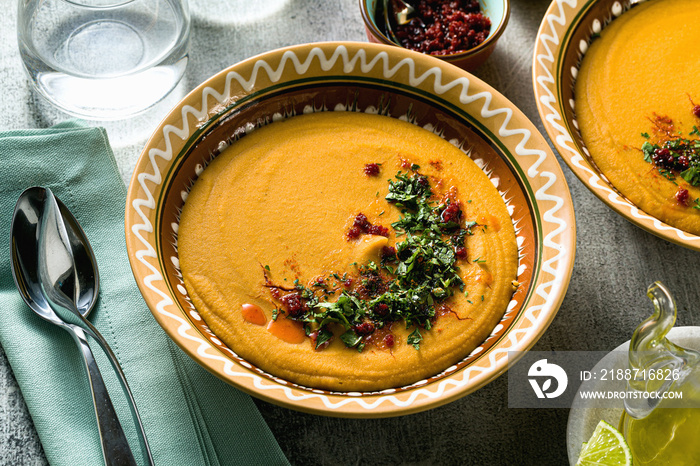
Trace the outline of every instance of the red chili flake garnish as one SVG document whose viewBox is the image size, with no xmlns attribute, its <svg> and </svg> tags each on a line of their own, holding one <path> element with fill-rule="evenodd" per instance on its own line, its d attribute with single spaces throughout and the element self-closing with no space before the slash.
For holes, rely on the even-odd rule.
<svg viewBox="0 0 700 466">
<path fill-rule="evenodd" d="M 467 257 L 467 249 L 463 246 L 459 246 L 455 248 L 455 254 L 459 259 L 463 259 Z"/>
<path fill-rule="evenodd" d="M 362 229 L 366 229 L 369 224 L 370 226 L 370 224 L 366 216 L 362 213 L 358 213 L 354 220 L 353 225 L 355 227 L 361 228 Z"/>
<path fill-rule="evenodd" d="M 375 328 L 374 324 L 370 322 L 364 322 L 360 324 L 359 324 L 354 327 L 355 332 L 360 335 L 366 335 L 370 334 L 374 332 Z"/>
<path fill-rule="evenodd" d="M 397 252 L 394 246 L 384 246 L 381 251 L 381 259 L 385 261 L 391 261 L 396 259 L 396 254 Z"/>
<path fill-rule="evenodd" d="M 378 225 L 371 225 L 367 228 L 367 232 L 371 235 L 375 235 L 387 237 L 389 236 L 389 231 L 386 227 Z"/>
<path fill-rule="evenodd" d="M 681 167 L 685 169 L 689 168 L 690 164 L 690 160 L 688 156 L 684 155 L 680 155 L 682 156 L 679 156 L 677 162 Z"/>
<path fill-rule="evenodd" d="M 378 303 L 372 309 L 374 313 L 381 317 L 384 317 L 388 315 L 389 311 L 390 310 L 388 305 L 383 303 Z"/>
<path fill-rule="evenodd" d="M 691 111 L 695 117 L 700 118 L 700 105 L 696 105 L 692 99 L 689 94 L 687 94 L 689 99 L 692 106 L 692 110 Z"/>
<path fill-rule="evenodd" d="M 362 232 L 361 228 L 355 227 L 351 227 L 346 234 L 347 239 L 354 239 L 358 237 L 359 237 Z"/>
<path fill-rule="evenodd" d="M 690 197 L 689 192 L 688 190 L 683 188 L 679 188 L 676 193 L 675 197 L 678 204 L 684 206 L 688 206 L 690 202 Z"/>
<path fill-rule="evenodd" d="M 461 209 L 457 203 L 453 202 L 445 207 L 441 214 L 441 222 L 446 223 L 453 222 L 458 223 L 460 219 L 462 214 Z"/>
<path fill-rule="evenodd" d="M 297 317 L 305 312 L 306 303 L 305 302 L 299 293 L 289 293 L 280 299 L 285 308 L 286 312 L 292 317 Z"/>
<path fill-rule="evenodd" d="M 385 350 L 389 349 L 395 345 L 397 341 L 392 332 L 393 324 L 386 324 L 381 327 L 375 326 L 374 331 L 370 334 L 362 336 L 365 344 L 369 346 L 373 346 L 379 350 Z"/>
<path fill-rule="evenodd" d="M 354 239 L 358 237 L 363 233 L 387 237 L 389 236 L 389 232 L 388 228 L 378 225 L 371 224 L 363 213 L 358 213 L 354 220 L 351 228 L 346 233 L 347 239 Z"/>
<path fill-rule="evenodd" d="M 655 149 L 652 158 L 655 164 L 665 166 L 672 166 L 674 162 L 674 158 L 669 149 L 665 148 L 658 148 L 660 149 Z"/>
<path fill-rule="evenodd" d="M 386 346 L 390 348 L 391 348 L 394 346 L 394 342 L 395 343 L 393 334 L 389 334 L 385 336 L 383 341 Z"/>
<path fill-rule="evenodd" d="M 376 163 L 369 163 L 364 166 L 364 171 L 365 175 L 370 176 L 377 176 L 380 172 L 380 165 Z"/>
</svg>

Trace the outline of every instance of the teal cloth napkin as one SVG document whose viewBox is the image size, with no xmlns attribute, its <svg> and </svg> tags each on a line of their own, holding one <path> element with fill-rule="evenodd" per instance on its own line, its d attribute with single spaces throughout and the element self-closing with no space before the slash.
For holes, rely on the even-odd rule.
<svg viewBox="0 0 700 466">
<path fill-rule="evenodd" d="M 137 404 L 149 441 L 155 463 L 161 465 L 289 464 L 250 397 L 208 373 L 173 344 L 151 315 L 138 290 L 130 270 L 124 239 L 124 211 L 126 190 L 120 176 L 104 129 L 86 127 L 73 120 L 47 129 L 0 132 L 0 265 L 0 342 L 9 360 L 49 461 L 54 465 L 98 465 L 103 463 L 94 412 L 85 370 L 76 346 L 68 333 L 42 320 L 26 306 L 15 288 L 11 273 L 9 244 L 11 216 L 18 197 L 25 188 L 36 185 L 49 187 L 71 210 L 83 227 L 97 256 L 101 281 L 100 300 L 89 318 L 107 340 L 120 361 Z M 143 461 L 125 398 L 108 361 L 96 343 L 91 345 L 137 459 Z"/>
</svg>

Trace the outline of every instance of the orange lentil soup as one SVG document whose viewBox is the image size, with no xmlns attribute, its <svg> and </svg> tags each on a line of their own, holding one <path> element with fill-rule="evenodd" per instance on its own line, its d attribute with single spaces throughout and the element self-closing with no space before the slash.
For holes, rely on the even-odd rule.
<svg viewBox="0 0 700 466">
<path fill-rule="evenodd" d="M 465 357 L 487 337 L 503 315 L 514 291 L 518 256 L 513 224 L 503 199 L 483 171 L 459 149 L 429 131 L 406 122 L 384 116 L 341 112 L 325 112 L 295 117 L 254 130 L 227 148 L 201 173 L 188 196 L 180 220 L 178 247 L 181 269 L 191 299 L 211 329 L 237 354 L 273 375 L 308 387 L 348 391 L 372 391 L 409 384 L 436 374 Z"/>
<path fill-rule="evenodd" d="M 636 6 L 611 22 L 593 42 L 584 57 L 575 87 L 576 116 L 582 136 L 595 163 L 616 189 L 645 212 L 684 231 L 700 235 L 700 135 L 694 127 L 700 124 L 700 31 L 696 23 L 700 13 L 700 3 L 696 0 L 652 0 Z"/>
</svg>

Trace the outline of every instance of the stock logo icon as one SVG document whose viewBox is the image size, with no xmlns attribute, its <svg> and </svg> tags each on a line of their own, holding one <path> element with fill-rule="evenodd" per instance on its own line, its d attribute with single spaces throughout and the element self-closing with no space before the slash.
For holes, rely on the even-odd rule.
<svg viewBox="0 0 700 466">
<path fill-rule="evenodd" d="M 568 378 L 566 372 L 559 366 L 555 364 L 547 362 L 547 359 L 541 359 L 532 364 L 528 372 L 528 380 L 538 398 L 542 399 L 547 398 L 555 398 L 563 394 L 567 387 L 568 383 Z M 556 381 L 556 385 L 552 387 L 552 381 Z"/>
</svg>

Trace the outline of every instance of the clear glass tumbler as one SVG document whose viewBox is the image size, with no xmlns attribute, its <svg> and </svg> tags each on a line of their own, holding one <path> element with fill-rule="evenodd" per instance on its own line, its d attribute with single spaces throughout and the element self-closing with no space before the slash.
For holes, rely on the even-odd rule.
<svg viewBox="0 0 700 466">
<path fill-rule="evenodd" d="M 144 111 L 165 97 L 178 83 L 184 74 L 188 60 L 190 21 L 187 0 L 19 0 L 18 29 L 18 41 L 21 58 L 32 82 L 38 92 L 67 113 L 88 119 L 103 120 L 117 120 Z"/>
</svg>

